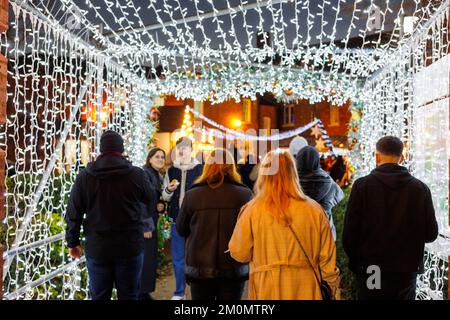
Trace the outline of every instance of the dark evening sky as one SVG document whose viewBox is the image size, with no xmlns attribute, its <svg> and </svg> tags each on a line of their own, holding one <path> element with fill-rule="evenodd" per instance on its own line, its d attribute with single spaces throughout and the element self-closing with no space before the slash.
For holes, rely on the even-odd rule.
<svg viewBox="0 0 450 320">
<path fill-rule="evenodd" d="M 108 24 L 115 30 L 121 30 L 122 28 L 139 27 L 139 19 L 135 17 L 134 9 L 127 7 L 127 3 L 133 2 L 136 8 L 140 7 L 139 15 L 144 25 L 151 25 L 158 24 L 157 15 L 154 9 L 148 7 L 151 1 L 156 9 L 160 10 L 159 15 L 163 21 L 171 21 L 170 15 L 165 11 L 169 8 L 164 8 L 164 3 L 171 6 L 174 20 L 182 18 L 180 7 L 184 10 L 187 17 L 197 15 L 194 1 L 188 0 L 130 0 L 110 1 L 112 14 L 108 9 L 108 1 L 100 0 L 91 0 Z M 296 1 L 283 1 L 272 6 L 276 9 L 283 8 L 282 18 L 277 19 L 276 25 L 280 26 L 280 20 L 288 24 L 284 28 L 284 35 L 288 48 L 292 46 L 293 40 L 299 35 L 306 40 L 308 25 L 308 11 L 304 0 Z M 323 10 L 327 25 L 323 26 L 323 32 L 328 35 L 332 33 L 335 23 L 336 11 L 332 8 L 337 8 L 340 1 L 339 20 L 336 24 L 336 39 L 341 39 L 347 36 L 348 31 L 354 10 L 354 0 L 328 0 L 325 4 Z M 392 11 L 387 13 L 384 30 L 392 30 L 393 22 L 402 6 L 406 15 L 411 15 L 416 7 L 414 1 L 393 0 L 389 1 L 381 0 L 373 0 L 383 13 L 386 11 L 386 2 Z M 244 16 L 243 12 L 238 12 L 231 22 L 230 15 L 224 15 L 219 18 L 221 28 L 225 31 L 228 43 L 232 43 L 235 39 L 230 32 L 232 22 L 236 31 L 237 39 L 243 48 L 248 41 L 247 31 L 243 28 Z M 311 17 L 309 22 L 314 26 L 310 31 L 312 43 L 316 42 L 322 28 L 321 8 L 322 0 L 311 0 L 309 7 Z M 352 29 L 350 37 L 357 37 L 360 29 L 365 30 L 368 16 L 367 10 L 371 4 L 371 0 L 364 0 L 357 3 L 356 7 L 358 11 L 354 20 L 356 27 Z M 223 44 L 223 39 L 219 37 L 217 22 L 210 18 L 203 21 L 206 36 L 212 40 L 211 47 L 216 48 Z M 260 22 L 260 15 L 255 9 L 246 11 L 245 18 L 251 38 L 251 43 L 255 43 L 256 28 Z M 102 21 L 95 15 L 95 11 L 87 6 L 85 0 L 73 0 L 82 10 L 87 10 L 83 14 L 96 25 Z M 261 7 L 264 29 L 269 32 L 274 20 L 272 14 L 268 7 Z M 212 1 L 198 0 L 197 5 L 198 9 L 206 13 L 213 11 Z M 204 38 L 200 29 L 196 27 L 197 22 L 187 23 L 192 28 L 196 42 L 200 44 Z M 160 29 L 148 31 L 151 35 L 157 36 L 160 43 L 165 43 L 167 37 Z M 227 0 L 213 0 L 214 7 L 218 10 L 227 9 Z M 256 1 L 230 0 L 229 4 L 232 8 L 242 3 L 252 4 Z M 122 19 L 122 27 L 117 20 L 124 16 L 128 19 Z M 293 20 L 297 15 L 298 21 L 298 28 Z M 180 29 L 184 29 L 183 23 L 176 25 Z M 144 31 L 143 41 L 148 41 Z M 167 27 L 171 32 L 176 30 L 172 27 Z M 322 37 L 323 42 L 327 41 L 327 37 Z M 263 5 L 268 1 L 258 1 Z M 117 2 L 121 5 L 122 9 L 117 7 Z M 105 33 L 110 32 L 105 29 Z"/>
</svg>

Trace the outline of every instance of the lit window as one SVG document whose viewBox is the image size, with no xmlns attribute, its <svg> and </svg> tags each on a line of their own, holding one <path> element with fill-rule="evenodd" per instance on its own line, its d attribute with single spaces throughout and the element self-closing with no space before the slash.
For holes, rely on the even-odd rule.
<svg viewBox="0 0 450 320">
<path fill-rule="evenodd" d="M 85 166 L 88 164 L 89 160 L 90 150 L 90 146 L 88 140 L 84 139 L 79 140 L 79 146 L 76 140 L 72 139 L 67 139 L 64 146 L 64 164 L 68 166 L 76 164 L 79 162 Z"/>
<path fill-rule="evenodd" d="M 87 165 L 89 161 L 90 147 L 90 146 L 87 140 L 83 139 L 82 141 L 81 139 L 81 146 L 80 144 L 81 150 L 81 163 L 85 166 Z"/>
<path fill-rule="evenodd" d="M 251 100 L 249 99 L 243 99 L 243 122 L 250 123 L 251 121 Z"/>
<path fill-rule="evenodd" d="M 291 105 L 285 105 L 283 111 L 283 125 L 286 126 L 293 126 L 294 124 L 294 105 L 290 104 Z"/>
<path fill-rule="evenodd" d="M 269 117 L 263 117 L 263 129 L 267 132 L 265 133 L 267 136 L 270 135 L 271 125 L 271 118 Z"/>
<path fill-rule="evenodd" d="M 339 121 L 339 107 L 335 106 L 330 106 L 330 126 L 339 126 L 340 122 Z"/>
<path fill-rule="evenodd" d="M 68 139 L 65 141 L 64 150 L 64 157 L 65 159 L 64 164 L 68 165 L 72 165 L 76 163 L 77 157 L 77 147 L 76 140 L 72 139 Z"/>
</svg>

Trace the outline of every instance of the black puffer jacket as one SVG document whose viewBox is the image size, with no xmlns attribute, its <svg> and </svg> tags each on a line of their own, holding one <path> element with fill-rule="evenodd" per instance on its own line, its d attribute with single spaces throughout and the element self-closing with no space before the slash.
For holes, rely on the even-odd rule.
<svg viewBox="0 0 450 320">
<path fill-rule="evenodd" d="M 72 188 L 66 213 L 67 227 L 66 238 L 69 249 L 80 244 L 80 229 L 82 224 L 86 242 L 86 255 L 92 258 L 105 259 L 117 257 L 132 257 L 143 251 L 143 220 L 150 216 L 143 216 L 144 212 L 141 206 L 141 202 L 148 203 L 153 201 L 154 194 L 147 176 L 142 169 L 134 166 L 123 157 L 113 156 L 106 156 L 88 164 L 87 168 L 80 171 Z"/>
<path fill-rule="evenodd" d="M 301 149 L 296 156 L 297 168 L 301 186 L 305 194 L 320 204 L 328 216 L 334 239 L 336 240 L 336 233 L 331 210 L 337 204 L 344 198 L 344 194 L 340 188 L 326 172 L 320 168 L 320 156 L 316 149 L 310 146 L 306 146 Z"/>
<path fill-rule="evenodd" d="M 218 278 L 247 279 L 248 275 L 248 265 L 239 263 L 232 259 L 229 252 L 225 253 L 228 249 L 228 244 L 233 232 L 241 207 L 247 203 L 252 197 L 252 191 L 244 185 L 227 181 L 222 185 L 214 190 L 206 184 L 193 185 L 186 194 L 176 224 L 177 232 L 186 238 L 186 274 L 187 280 Z"/>
</svg>

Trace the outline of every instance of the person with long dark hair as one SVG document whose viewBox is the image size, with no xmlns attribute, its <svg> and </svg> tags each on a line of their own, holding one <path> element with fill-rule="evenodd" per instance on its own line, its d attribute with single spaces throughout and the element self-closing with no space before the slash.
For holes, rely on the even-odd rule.
<svg viewBox="0 0 450 320">
<path fill-rule="evenodd" d="M 156 201 L 160 199 L 162 191 L 163 179 L 162 173 L 165 163 L 165 151 L 159 148 L 154 148 L 149 151 L 144 168 L 143 168 L 153 188 L 155 201 L 150 202 L 143 205 L 143 209 L 148 212 L 149 218 L 145 220 L 144 235 L 144 259 L 143 268 L 141 276 L 140 299 L 143 300 L 153 300 L 151 294 L 155 289 L 156 285 L 157 271 L 158 243 L 157 234 L 157 224 L 158 220 L 157 205 Z"/>
</svg>

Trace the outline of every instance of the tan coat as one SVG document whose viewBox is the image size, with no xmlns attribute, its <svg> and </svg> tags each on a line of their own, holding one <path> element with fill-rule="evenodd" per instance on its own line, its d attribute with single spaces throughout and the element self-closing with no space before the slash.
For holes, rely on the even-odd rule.
<svg viewBox="0 0 450 320">
<path fill-rule="evenodd" d="M 250 262 L 249 299 L 254 300 L 268 300 L 272 299 L 287 300 L 301 299 L 306 300 L 321 300 L 320 289 L 315 279 L 314 274 L 289 227 L 280 225 L 269 212 L 257 212 L 246 210 L 240 216 L 229 244 L 231 256 L 239 262 Z M 289 208 L 289 215 L 292 219 L 292 226 L 310 259 L 315 265 L 320 264 L 323 279 L 327 281 L 334 291 L 337 287 L 339 282 L 339 271 L 336 267 L 336 248 L 327 218 L 319 204 L 309 198 L 305 201 L 292 201 Z M 318 269 L 315 270 L 319 276 Z"/>
</svg>

